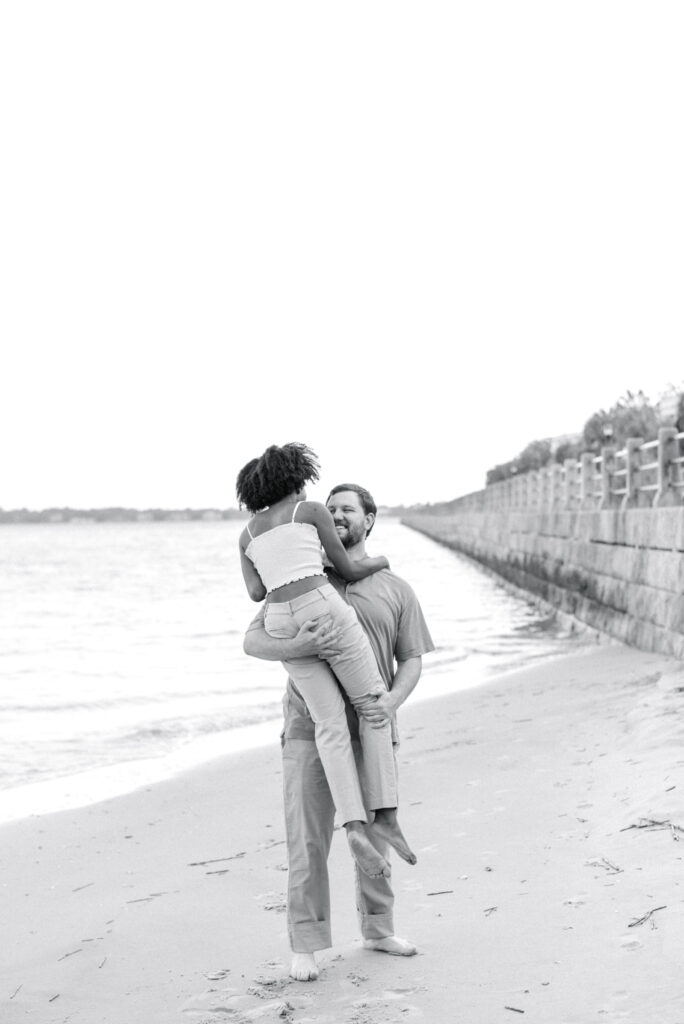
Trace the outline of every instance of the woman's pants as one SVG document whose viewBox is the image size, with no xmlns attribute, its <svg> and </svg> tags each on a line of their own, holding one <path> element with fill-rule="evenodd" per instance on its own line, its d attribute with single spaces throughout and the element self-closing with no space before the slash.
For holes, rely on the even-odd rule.
<svg viewBox="0 0 684 1024">
<path fill-rule="evenodd" d="M 340 820 L 344 823 L 354 820 L 367 821 L 365 806 L 372 810 L 397 807 L 397 787 L 390 723 L 376 730 L 359 714 L 359 733 L 363 751 L 365 804 L 363 800 L 342 698 L 337 685 L 339 681 L 356 710 L 375 699 L 370 691 L 387 688 L 379 673 L 373 652 L 354 611 L 329 583 L 287 602 L 268 602 L 265 611 L 265 629 L 269 635 L 279 638 L 293 638 L 305 621 L 328 615 L 340 632 L 338 643 L 341 651 L 327 661 L 317 658 L 295 659 L 283 663 L 306 703 L 315 727 L 315 742 Z"/>
</svg>

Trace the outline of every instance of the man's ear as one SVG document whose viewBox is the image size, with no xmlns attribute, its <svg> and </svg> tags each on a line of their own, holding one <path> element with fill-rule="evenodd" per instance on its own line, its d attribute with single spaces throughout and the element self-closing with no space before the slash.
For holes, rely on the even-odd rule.
<svg viewBox="0 0 684 1024">
<path fill-rule="evenodd" d="M 365 516 L 366 534 L 371 530 L 374 524 L 375 520 L 375 513 L 367 513 Z"/>
</svg>

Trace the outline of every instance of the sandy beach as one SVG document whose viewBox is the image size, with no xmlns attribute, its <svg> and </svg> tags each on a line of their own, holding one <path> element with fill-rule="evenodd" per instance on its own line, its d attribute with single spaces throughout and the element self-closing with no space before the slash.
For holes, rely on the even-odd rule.
<svg viewBox="0 0 684 1024">
<path fill-rule="evenodd" d="M 475 690 L 406 705 L 400 713 L 402 824 L 420 858 L 416 868 L 394 861 L 397 933 L 417 943 L 419 956 L 397 958 L 361 949 L 355 918 L 352 871 L 343 835 L 337 831 L 332 854 L 334 948 L 319 955 L 322 977 L 311 984 L 291 982 L 284 907 L 287 881 L 278 744 L 229 756 L 130 794 L 85 808 L 13 822 L 0 828 L 2 879 L 0 1018 L 4 1024 L 150 1024 L 276 1021 L 360 1024 L 408 1021 L 490 1023 L 520 1020 L 549 1024 L 626 1021 L 635 1024 L 684 1024 L 684 891 L 683 664 L 608 642 L 580 647 L 577 653 L 511 673 Z"/>
</svg>

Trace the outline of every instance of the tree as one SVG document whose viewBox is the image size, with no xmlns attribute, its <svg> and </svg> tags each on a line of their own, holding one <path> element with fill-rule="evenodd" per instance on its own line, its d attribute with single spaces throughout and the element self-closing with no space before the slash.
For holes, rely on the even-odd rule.
<svg viewBox="0 0 684 1024">
<path fill-rule="evenodd" d="M 583 431 L 584 447 L 587 451 L 598 452 L 603 445 L 610 444 L 620 449 L 624 447 L 628 437 L 640 437 L 645 441 L 655 439 L 658 431 L 658 418 L 656 409 L 642 390 L 635 393 L 628 391 L 607 411 L 602 409 L 592 415 L 585 424 Z"/>
</svg>

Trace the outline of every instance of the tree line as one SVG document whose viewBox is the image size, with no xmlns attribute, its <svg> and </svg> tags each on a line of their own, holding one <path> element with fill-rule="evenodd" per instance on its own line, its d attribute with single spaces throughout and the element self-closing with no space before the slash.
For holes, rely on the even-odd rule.
<svg viewBox="0 0 684 1024">
<path fill-rule="evenodd" d="M 539 469 L 553 462 L 561 463 L 568 458 L 578 459 L 583 452 L 598 453 L 603 445 L 613 445 L 619 450 L 625 446 L 628 437 L 638 437 L 649 442 L 657 437 L 659 426 L 672 425 L 680 432 L 684 431 L 684 390 L 671 389 L 666 407 L 663 398 L 654 405 L 642 391 L 634 392 L 628 391 L 608 409 L 601 409 L 591 415 L 586 422 L 581 433 L 575 437 L 558 442 L 553 439 L 532 440 L 515 458 L 490 468 L 486 475 L 486 483 L 491 484 L 518 474 Z M 668 410 L 667 417 L 662 413 L 665 406 Z"/>
</svg>

